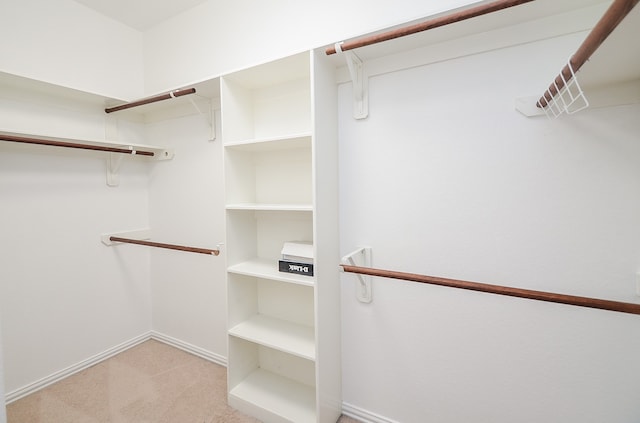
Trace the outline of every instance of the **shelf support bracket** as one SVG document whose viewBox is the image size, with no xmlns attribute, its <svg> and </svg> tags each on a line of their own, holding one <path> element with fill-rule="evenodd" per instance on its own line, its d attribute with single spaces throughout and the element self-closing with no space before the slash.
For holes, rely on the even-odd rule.
<svg viewBox="0 0 640 423">
<path fill-rule="evenodd" d="M 107 185 L 112 187 L 119 186 L 119 170 L 125 155 L 119 153 L 115 153 L 111 152 L 107 160 Z M 135 155 L 136 151 L 135 147 L 131 146 L 124 147 L 131 151 L 131 155 Z"/>
<path fill-rule="evenodd" d="M 208 115 L 202 112 L 194 100 L 190 97 L 188 97 L 190 102 L 198 114 L 205 117 L 209 125 L 210 129 L 209 141 L 215 141 L 216 139 L 215 113 L 215 110 L 213 104 L 213 100 L 210 100 L 208 104 L 209 110 Z"/>
<path fill-rule="evenodd" d="M 119 186 L 119 170 L 124 157 L 124 154 L 109 153 L 106 163 L 107 168 L 106 171 L 107 186 L 114 187 Z M 110 116 L 105 118 L 105 140 L 109 139 L 118 140 L 119 130 L 117 117 L 112 117 Z"/>
<path fill-rule="evenodd" d="M 119 185 L 119 169 L 124 157 L 124 154 L 113 153 L 109 153 L 109 157 L 107 159 L 107 186 L 115 187 Z"/>
<path fill-rule="evenodd" d="M 355 266 L 367 267 L 371 267 L 372 262 L 371 257 L 371 247 L 362 247 L 343 257 L 341 261 L 343 264 L 347 264 Z M 372 277 L 367 275 L 356 274 L 359 284 L 356 291 L 356 296 L 359 301 L 365 303 L 371 303 L 372 299 L 372 286 L 371 281 Z M 343 271 L 342 266 L 341 269 Z"/>
<path fill-rule="evenodd" d="M 368 76 L 365 74 L 363 61 L 352 51 L 343 51 L 341 47 L 343 42 L 335 43 L 335 51 L 344 55 L 353 85 L 353 93 L 354 97 L 353 112 L 354 119 L 365 119 L 368 115 Z"/>
</svg>

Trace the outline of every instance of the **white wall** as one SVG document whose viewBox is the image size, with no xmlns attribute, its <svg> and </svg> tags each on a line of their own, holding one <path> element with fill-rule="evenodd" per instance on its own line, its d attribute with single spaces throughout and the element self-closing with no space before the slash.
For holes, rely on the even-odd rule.
<svg viewBox="0 0 640 423">
<path fill-rule="evenodd" d="M 330 45 L 341 40 L 470 4 L 475 2 L 470 0 L 442 0 L 434 1 L 406 0 L 391 2 L 371 2 L 364 0 L 338 1 L 312 1 L 273 0 L 267 1 L 237 0 L 233 2 L 217 0 L 211 0 L 152 28 L 144 33 L 145 55 L 145 93 L 156 93 L 290 55 L 324 45 Z"/>
<path fill-rule="evenodd" d="M 174 149 L 175 157 L 169 166 L 157 166 L 153 171 L 150 182 L 150 218 L 153 235 L 163 242 L 207 248 L 214 248 L 225 240 L 224 189 L 222 153 L 222 144 L 219 137 L 214 141 L 209 141 L 211 131 L 206 115 L 194 115 L 150 124 L 146 131 L 146 137 Z M 157 333 L 196 349 L 207 357 L 226 364 L 226 312 L 225 249 L 222 245 L 220 256 L 214 256 L 153 249 L 151 259 L 153 329 Z M 216 127 L 220 128 L 218 110 Z"/>
<path fill-rule="evenodd" d="M 348 1 L 301 2 L 286 0 L 255 1 L 245 0 L 232 2 L 211 0 L 152 28 L 143 34 L 71 0 L 5 0 L 0 5 L 0 37 L 8 42 L 0 44 L 0 71 L 123 100 L 132 100 L 147 94 L 153 94 L 316 47 L 331 44 L 341 40 L 473 3 L 473 0 L 458 0 L 382 2 Z"/>
<path fill-rule="evenodd" d="M 2 238 L 0 245 L 0 307 L 2 326 L 5 387 L 9 394 L 149 331 L 151 326 L 148 250 L 132 246 L 106 247 L 100 241 L 100 234 L 148 227 L 149 206 L 148 193 L 149 165 L 125 159 L 121 166 L 119 187 L 106 186 L 106 156 L 102 153 L 1 142 L 0 147 L 0 231 Z M 82 139 L 99 140 L 105 137 L 105 119 L 100 104 L 53 99 L 46 94 L 17 86 L 17 78 L 8 82 L 0 81 L 0 126 L 3 130 Z M 120 123 L 118 139 L 139 143 L 144 135 L 139 125 Z"/>
<path fill-rule="evenodd" d="M 0 45 L 0 71 L 48 82 L 109 97 L 125 99 L 141 98 L 143 91 L 143 38 L 142 34 L 122 24 L 107 18 L 71 0 L 3 0 L 0 4 L 0 37 L 3 41 Z"/>
<path fill-rule="evenodd" d="M 4 364 L 2 356 L 2 347 L 1 312 L 0 314 L 0 423 L 6 423 L 6 414 L 5 399 L 4 376 Z"/>
<path fill-rule="evenodd" d="M 360 245 L 373 247 L 373 267 L 636 303 L 635 283 L 640 247 L 640 138 L 639 105 L 594 109 L 555 121 L 524 117 L 514 110 L 514 99 L 540 92 L 582 37 L 578 34 L 556 39 L 541 41 L 373 77 L 369 81 L 370 115 L 367 120 L 352 120 L 351 85 L 339 86 L 341 211 L 341 253 L 345 255 Z M 533 301 L 378 278 L 374 278 L 372 304 L 360 304 L 355 297 L 355 276 L 344 274 L 343 279 L 343 399 L 348 406 L 404 423 L 417 422 L 623 422 L 640 420 L 640 344 L 638 316 Z"/>
</svg>

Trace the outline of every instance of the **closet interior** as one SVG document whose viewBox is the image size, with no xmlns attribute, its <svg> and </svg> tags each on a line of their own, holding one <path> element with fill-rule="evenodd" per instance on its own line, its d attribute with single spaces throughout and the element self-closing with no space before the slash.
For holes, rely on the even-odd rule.
<svg viewBox="0 0 640 423">
<path fill-rule="evenodd" d="M 640 56 L 628 50 L 635 43 L 640 16 L 637 0 L 613 0 L 598 22 L 563 20 L 577 8 L 605 10 L 601 2 L 532 0 L 487 3 L 410 26 L 422 29 L 406 34 L 406 26 L 302 52 L 221 75 L 148 98 L 129 102 L 30 81 L 7 74 L 0 75 L 0 83 L 8 88 L 3 109 L 19 103 L 22 111 L 35 107 L 41 117 L 58 99 L 66 106 L 54 108 L 56 116 L 88 116 L 92 128 L 73 131 L 45 122 L 34 133 L 21 130 L 31 123 L 19 122 L 0 129 L 0 149 L 26 156 L 32 152 L 40 159 L 50 151 L 57 157 L 68 154 L 78 161 L 85 157 L 104 163 L 105 186 L 114 191 L 122 186 L 121 170 L 131 164 L 136 193 L 149 191 L 140 175 L 158 175 L 183 158 L 174 148 L 147 144 L 145 128 L 187 118 L 205 128 L 206 139 L 218 160 L 222 191 L 197 195 L 219 195 L 224 232 L 209 236 L 205 246 L 191 246 L 189 241 L 151 237 L 149 216 L 138 215 L 125 225 L 128 209 L 119 216 L 115 208 L 107 213 L 117 216 L 118 231 L 90 234 L 101 251 L 90 245 L 92 255 L 117 266 L 127 278 L 131 261 L 146 264 L 149 269 L 132 272 L 135 277 L 151 279 L 153 262 L 165 257 L 141 250 L 123 250 L 121 244 L 208 255 L 225 269 L 209 281 L 224 287 L 225 353 L 218 357 L 228 368 L 228 401 L 231 406 L 266 422 L 335 422 L 343 411 L 342 358 L 341 281 L 352 280 L 344 272 L 385 278 L 390 273 L 371 268 L 371 249 L 364 267 L 341 258 L 339 186 L 341 119 L 365 122 L 377 113 L 369 92 L 371 79 L 397 72 L 582 31 L 589 25 L 595 28 L 587 57 L 572 65 L 557 64 L 560 74 L 545 93 L 524 93 L 513 100 L 513 109 L 530 119 L 556 118 L 592 107 L 639 103 Z M 278 267 L 285 243 L 312 245 L 312 274 L 284 272 Z M 338 116 L 338 86 L 349 85 L 353 106 L 350 116 Z M 123 347 L 153 336 L 153 325 L 145 315 L 136 324 L 136 329 L 147 328 L 144 334 L 123 339 Z M 52 381 L 42 378 L 13 390 L 7 398 L 12 401 Z M 638 303 L 607 304 L 585 306 L 640 314 Z M 376 303 L 369 278 L 356 293 L 361 304 Z M 134 206 L 151 215 L 153 211 L 145 198 Z M 177 341 L 182 348 L 198 353 L 205 348 Z M 97 359 L 68 368 L 70 373 L 95 363 Z M 28 87 L 26 101 L 17 99 L 22 87 Z M 152 290 L 141 283 L 139 300 Z M 394 274 L 392 278 L 413 280 L 405 274 Z M 74 155 L 61 149 L 89 151 Z M 533 296 L 520 297 L 567 303 Z M 77 135 L 83 132 L 93 135 L 80 139 Z M 54 128 L 54 134 L 43 133 L 46 128 Z M 136 257 L 121 258 L 129 251 Z M 548 75 L 541 75 L 542 88 Z"/>
</svg>

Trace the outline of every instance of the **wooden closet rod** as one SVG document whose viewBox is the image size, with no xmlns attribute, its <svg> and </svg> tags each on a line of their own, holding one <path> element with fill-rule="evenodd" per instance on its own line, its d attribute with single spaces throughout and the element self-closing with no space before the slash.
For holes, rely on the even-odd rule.
<svg viewBox="0 0 640 423">
<path fill-rule="evenodd" d="M 154 152 L 142 150 L 135 150 L 123 148 L 86 144 L 50 140 L 27 137 L 8 135 L 0 134 L 0 140 L 13 142 L 33 144 L 50 146 L 81 149 L 99 151 L 112 152 L 126 154 L 131 154 L 147 156 L 154 156 Z"/>
<path fill-rule="evenodd" d="M 564 67 L 545 93 L 540 98 L 536 104 L 540 108 L 544 108 L 558 93 L 572 77 L 571 68 L 574 75 L 587 61 L 591 56 L 640 0 L 614 0 L 602 17 L 594 27 L 575 53 L 570 59 L 568 64 Z"/>
<path fill-rule="evenodd" d="M 170 244 L 161 243 L 142 240 L 125 238 L 114 236 L 110 236 L 108 240 L 115 242 L 119 242 L 135 244 L 154 247 L 177 250 L 196 253 L 219 256 L 220 250 L 216 249 L 209 249 L 193 247 Z"/>
<path fill-rule="evenodd" d="M 110 113 L 139 106 L 182 96 L 196 93 L 196 88 L 190 88 L 186 89 L 172 91 L 168 93 L 159 95 L 120 105 L 108 108 L 104 108 L 106 113 Z"/>
<path fill-rule="evenodd" d="M 435 18 L 419 23 L 378 34 L 364 37 L 341 44 L 341 50 L 345 51 L 378 43 L 401 37 L 410 35 L 432 29 L 501 10 L 533 1 L 534 0 L 498 0 L 493 2 L 473 7 Z M 326 55 L 331 55 L 336 53 L 336 48 L 333 46 L 326 49 Z"/>
<path fill-rule="evenodd" d="M 344 271 L 353 273 L 390 278 L 470 290 L 542 301 L 572 305 L 635 314 L 640 314 L 640 304 L 629 303 L 584 297 L 517 288 L 444 278 L 365 267 L 341 264 Z"/>
</svg>

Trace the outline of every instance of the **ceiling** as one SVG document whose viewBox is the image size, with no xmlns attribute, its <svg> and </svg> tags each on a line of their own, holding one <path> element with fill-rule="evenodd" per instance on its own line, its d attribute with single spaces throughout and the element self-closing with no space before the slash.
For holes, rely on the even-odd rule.
<svg viewBox="0 0 640 423">
<path fill-rule="evenodd" d="M 92 9 L 99 13 L 118 21 L 130 27 L 140 31 L 145 31 L 159 23 L 209 0 L 75 0 L 75 1 Z"/>
</svg>

